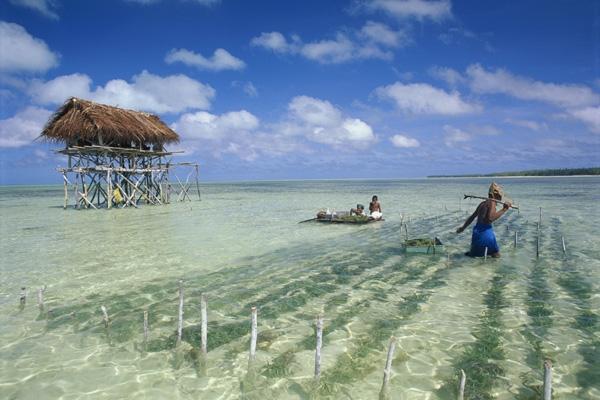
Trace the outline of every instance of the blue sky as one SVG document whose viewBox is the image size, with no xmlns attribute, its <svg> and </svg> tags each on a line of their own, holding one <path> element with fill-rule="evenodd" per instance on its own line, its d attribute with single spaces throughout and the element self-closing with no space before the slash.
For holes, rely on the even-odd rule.
<svg viewBox="0 0 600 400">
<path fill-rule="evenodd" d="M 514 1 L 386 0 L 300 1 L 182 0 L 5 0 L 0 5 L 0 184 L 60 183 L 56 168 L 66 162 L 52 151 L 58 146 L 35 140 L 48 118 L 70 95 L 157 114 L 181 135 L 181 143 L 169 149 L 187 151 L 177 159 L 200 161 L 204 180 L 230 180 L 326 178 L 396 178 L 443 174 L 478 173 L 536 168 L 596 166 L 600 164 L 600 3 L 592 0 Z"/>
</svg>

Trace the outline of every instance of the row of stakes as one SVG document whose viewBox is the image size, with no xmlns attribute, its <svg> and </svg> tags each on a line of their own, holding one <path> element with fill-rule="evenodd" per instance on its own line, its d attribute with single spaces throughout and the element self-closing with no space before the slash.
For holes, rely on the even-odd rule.
<svg viewBox="0 0 600 400">
<path fill-rule="evenodd" d="M 397 340 L 393 335 L 389 341 L 387 356 L 383 374 L 383 380 L 380 397 L 388 393 L 392 370 L 391 368 Z M 323 327 L 323 315 L 318 315 L 316 322 L 316 341 L 314 375 L 315 380 L 319 381 L 321 374 L 321 354 Z M 207 304 L 206 297 L 202 293 L 200 301 L 201 327 L 201 352 L 207 355 L 207 339 L 208 335 L 207 324 Z M 250 361 L 255 359 L 258 331 L 258 313 L 256 307 L 251 307 L 251 336 L 249 357 Z M 550 360 L 545 360 L 544 367 L 543 399 L 548 400 L 552 399 L 552 364 Z M 179 307 L 178 311 L 177 346 L 181 343 L 183 330 L 183 318 L 184 300 L 183 281 L 179 280 Z M 458 391 L 458 400 L 464 400 L 466 373 L 461 369 L 461 376 Z M 144 342 L 148 342 L 149 334 L 148 311 L 144 310 L 143 315 L 143 332 Z M 40 310 L 44 310 L 44 294 L 46 286 L 37 290 L 37 299 Z M 540 230 L 542 210 L 540 206 L 539 221 L 537 225 L 536 255 L 539 259 Z M 102 312 L 104 325 L 108 329 L 110 325 L 110 319 L 107 308 L 103 305 L 99 308 Z M 20 304 L 23 309 L 26 303 L 27 291 L 25 286 L 21 288 Z M 564 237 L 561 237 L 563 253 L 567 254 Z M 516 249 L 518 241 L 518 234 L 515 230 L 514 246 Z M 484 259 L 487 260 L 488 247 L 485 247 Z M 447 257 L 448 266 L 450 263 L 450 255 L 448 252 Z"/>
<path fill-rule="evenodd" d="M 380 398 L 387 398 L 389 394 L 389 383 L 392 373 L 392 363 L 397 342 L 396 338 L 392 336 L 389 341 L 386 361 L 383 372 L 383 381 L 380 393 Z M 314 379 L 318 382 L 321 376 L 321 354 L 324 320 L 323 315 L 318 315 L 316 322 L 316 342 L 314 368 Z M 201 333 L 201 353 L 207 355 L 207 339 L 208 335 L 207 322 L 207 302 L 205 294 L 201 294 L 200 301 Z M 258 334 L 258 316 L 257 307 L 251 307 L 251 331 L 249 357 L 250 362 L 254 361 L 256 353 Z M 184 307 L 184 298 L 183 281 L 179 280 L 179 300 L 176 348 L 180 345 L 182 340 Z M 544 368 L 543 400 L 552 400 L 552 364 L 550 360 L 545 360 Z M 462 368 L 457 399 L 464 400 L 465 387 L 467 376 Z M 149 335 L 148 312 L 146 309 L 143 313 L 143 333 L 144 343 L 148 342 Z M 110 317 L 106 307 L 102 304 L 100 308 L 103 316 L 103 322 L 106 329 L 110 328 Z M 38 289 L 37 297 L 39 309 L 44 310 L 44 301 L 43 297 L 46 287 Z M 20 303 L 23 308 L 26 304 L 27 292 L 24 286 L 21 293 Z"/>
</svg>

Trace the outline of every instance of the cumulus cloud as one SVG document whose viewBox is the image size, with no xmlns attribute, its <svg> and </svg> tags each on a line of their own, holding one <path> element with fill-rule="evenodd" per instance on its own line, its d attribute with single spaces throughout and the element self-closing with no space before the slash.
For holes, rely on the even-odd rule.
<svg viewBox="0 0 600 400">
<path fill-rule="evenodd" d="M 361 119 L 345 117 L 341 111 L 328 101 L 306 96 L 297 96 L 290 101 L 288 108 L 291 117 L 281 125 L 282 131 L 292 135 L 303 135 L 308 139 L 315 142 L 336 146 L 345 145 L 360 148 L 368 145 L 374 142 L 376 138 L 371 127 Z"/>
<path fill-rule="evenodd" d="M 173 49 L 166 55 L 165 60 L 168 64 L 172 64 L 178 62 L 201 69 L 216 71 L 227 70 L 241 70 L 247 65 L 241 60 L 232 55 L 223 48 L 216 49 L 211 57 L 207 58 L 202 55 L 186 49 Z"/>
<path fill-rule="evenodd" d="M 442 81 L 446 82 L 449 86 L 454 87 L 460 84 L 465 82 L 465 78 L 457 71 L 451 68 L 446 67 L 434 66 L 429 69 L 429 74 L 433 77 Z"/>
<path fill-rule="evenodd" d="M 431 114 L 454 115 L 476 112 L 480 110 L 480 106 L 464 101 L 458 91 L 447 92 L 424 83 L 404 84 L 399 81 L 391 85 L 380 87 L 375 90 L 375 93 L 379 98 L 391 100 L 395 103 L 397 108 L 402 111 L 417 114 Z"/>
<path fill-rule="evenodd" d="M 443 129 L 445 133 L 444 136 L 444 143 L 449 147 L 455 147 L 459 144 L 469 142 L 472 138 L 471 134 L 460 129 L 448 125 L 444 125 Z"/>
<path fill-rule="evenodd" d="M 171 75 L 163 77 L 144 71 L 132 77 L 131 82 L 120 79 L 109 80 L 104 86 L 92 87 L 92 79 L 84 74 L 76 74 L 60 76 L 47 82 L 34 81 L 29 88 L 29 93 L 35 102 L 42 104 L 56 105 L 61 103 L 71 96 L 79 97 L 103 103 L 121 107 L 157 113 L 178 113 L 193 109 L 209 109 L 216 91 L 210 86 L 183 75 Z"/>
<path fill-rule="evenodd" d="M 572 110 L 568 113 L 573 117 L 585 123 L 590 129 L 592 131 L 596 133 L 600 133 L 600 107 L 587 107 L 582 109 Z"/>
<path fill-rule="evenodd" d="M 332 64 L 341 63 L 364 59 L 380 59 L 389 60 L 393 58 L 393 53 L 389 50 L 407 45 L 410 41 L 405 32 L 393 30 L 384 24 L 368 21 L 361 30 L 353 33 L 344 33 L 338 32 L 333 38 L 304 43 L 300 37 L 293 35 L 289 41 L 281 32 L 264 32 L 251 40 L 251 45 L 267 49 L 280 54 L 291 54 L 300 55 L 308 59 L 325 64 Z"/>
<path fill-rule="evenodd" d="M 571 84 L 564 84 L 546 83 L 515 75 L 503 69 L 497 69 L 493 71 L 489 71 L 477 63 L 468 67 L 466 73 L 472 90 L 479 93 L 496 93 L 505 94 L 519 99 L 539 101 L 548 103 L 563 107 L 583 107 L 597 104 L 600 100 L 600 96 L 595 93 L 587 86 Z"/>
<path fill-rule="evenodd" d="M 0 71 L 10 73 L 26 72 L 27 73 L 44 72 L 53 67 L 57 66 L 59 57 L 57 53 L 52 52 L 48 47 L 45 42 L 32 36 L 21 26 L 17 24 L 0 21 L 0 62 Z"/>
<path fill-rule="evenodd" d="M 172 124 L 172 128 L 179 133 L 185 138 L 190 139 L 222 140 L 230 136 L 234 136 L 242 132 L 250 132 L 255 130 L 259 127 L 260 123 L 258 118 L 246 110 L 240 110 L 217 115 L 202 111 L 182 115 L 176 122 Z"/>
<path fill-rule="evenodd" d="M 245 82 L 236 81 L 232 81 L 231 86 L 235 88 L 241 88 L 246 95 L 250 97 L 258 97 L 259 93 L 257 88 L 256 87 L 251 81 Z"/>
<path fill-rule="evenodd" d="M 415 148 L 420 146 L 420 142 L 416 139 L 404 135 L 398 134 L 391 137 L 390 140 L 393 146 L 399 148 Z"/>
<path fill-rule="evenodd" d="M 512 125 L 521 127 L 526 128 L 530 130 L 537 131 L 547 128 L 546 124 L 535 121 L 523 119 L 514 119 L 510 118 L 506 120 L 506 122 Z"/>
<path fill-rule="evenodd" d="M 377 10 L 382 11 L 396 18 L 401 19 L 413 18 L 420 19 L 429 19 L 437 21 L 452 17 L 451 4 L 449 0 L 398 0 L 374 0 L 366 6 L 371 10 Z"/>
<path fill-rule="evenodd" d="M 41 108 L 30 106 L 19 112 L 12 117 L 0 121 L 0 148 L 14 148 L 28 145 L 39 136 L 45 124 L 51 115 L 51 111 Z"/>
<path fill-rule="evenodd" d="M 56 6 L 55 1 L 51 0 L 10 0 L 11 3 L 18 6 L 26 7 L 38 12 L 44 16 L 48 18 L 56 20 L 60 18 L 54 10 L 55 6 Z"/>
</svg>

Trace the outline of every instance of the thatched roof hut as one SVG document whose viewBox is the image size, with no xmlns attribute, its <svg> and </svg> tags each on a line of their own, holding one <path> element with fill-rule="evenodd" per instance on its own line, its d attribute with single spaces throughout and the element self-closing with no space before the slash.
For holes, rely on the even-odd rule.
<svg viewBox="0 0 600 400">
<path fill-rule="evenodd" d="M 49 120 L 41 133 L 41 137 L 51 141 L 64 142 L 69 146 L 101 145 L 105 146 L 129 148 L 148 148 L 152 146 L 156 150 L 162 150 L 164 143 L 179 142 L 179 136 L 155 115 L 136 111 L 123 109 L 73 97 L 66 101 Z"/>
</svg>

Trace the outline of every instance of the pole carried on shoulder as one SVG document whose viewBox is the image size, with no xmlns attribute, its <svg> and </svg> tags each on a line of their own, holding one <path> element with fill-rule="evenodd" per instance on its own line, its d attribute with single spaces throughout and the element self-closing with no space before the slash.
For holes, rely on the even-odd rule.
<svg viewBox="0 0 600 400">
<path fill-rule="evenodd" d="M 486 200 L 491 200 L 499 204 L 505 205 L 506 203 L 502 201 L 497 200 L 487 197 L 486 197 L 471 195 L 464 194 L 464 199 L 470 198 Z M 510 207 L 518 210 L 519 208 L 520 207 L 511 204 L 511 206 Z"/>
</svg>

